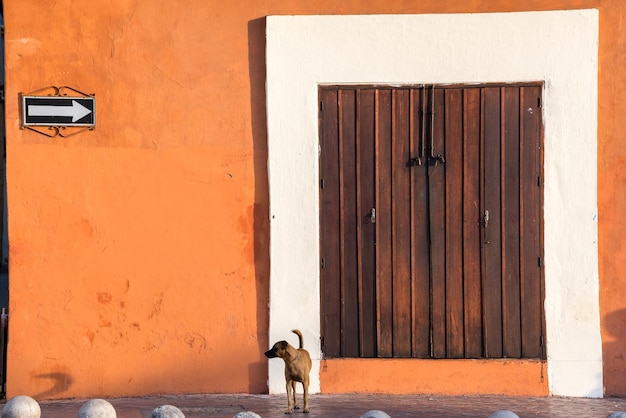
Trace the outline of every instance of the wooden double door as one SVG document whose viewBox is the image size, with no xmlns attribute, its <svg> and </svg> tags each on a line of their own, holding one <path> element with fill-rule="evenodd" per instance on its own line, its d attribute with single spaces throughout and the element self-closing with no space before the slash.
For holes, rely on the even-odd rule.
<svg viewBox="0 0 626 418">
<path fill-rule="evenodd" d="M 320 200 L 322 348 L 325 357 L 490 358 L 545 358 L 543 309 L 542 228 L 542 84 L 513 85 L 421 86 L 330 86 L 320 88 Z"/>
</svg>

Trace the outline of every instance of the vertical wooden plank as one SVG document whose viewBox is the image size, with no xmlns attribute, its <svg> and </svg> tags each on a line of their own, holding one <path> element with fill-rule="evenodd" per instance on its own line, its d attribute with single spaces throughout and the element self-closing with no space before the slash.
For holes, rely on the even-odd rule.
<svg viewBox="0 0 626 418">
<path fill-rule="evenodd" d="M 519 109 L 519 87 L 504 87 L 503 91 L 504 101 L 503 113 L 504 117 L 503 148 L 502 199 L 502 249 L 503 323 L 503 356 L 517 358 L 521 357 L 520 303 L 520 279 L 519 275 L 520 261 L 519 255 L 520 245 L 520 195 L 519 132 L 520 126 Z"/>
<path fill-rule="evenodd" d="M 480 358 L 483 353 L 482 316 L 481 263 L 481 234 L 480 157 L 481 113 L 481 88 L 464 88 L 463 93 L 463 198 L 463 248 L 464 306 L 465 358 Z"/>
<path fill-rule="evenodd" d="M 428 195 L 427 163 L 425 159 L 425 147 L 424 143 L 427 139 L 425 107 L 425 88 L 411 89 L 412 102 L 410 130 L 411 134 L 411 157 L 418 158 L 418 165 L 411 166 L 411 211 L 412 215 L 411 226 L 411 252 L 412 298 L 412 356 L 420 358 L 430 358 L 430 275 L 429 242 Z"/>
<path fill-rule="evenodd" d="M 376 278 L 375 253 L 375 224 L 368 215 L 375 206 L 375 174 L 374 170 L 375 162 L 375 91 L 371 89 L 360 89 L 358 93 L 358 106 L 357 110 L 359 146 L 359 194 L 360 198 L 359 239 L 360 244 L 359 255 L 359 295 L 360 351 L 362 357 L 376 357 L 376 325 L 375 282 Z"/>
<path fill-rule="evenodd" d="M 357 221 L 359 217 L 357 211 L 357 195 L 356 156 L 357 144 L 356 132 L 355 89 L 339 90 L 340 139 L 341 216 L 341 257 L 343 261 L 342 276 L 342 357 L 359 357 L 359 332 L 358 287 L 358 260 Z"/>
<path fill-rule="evenodd" d="M 521 247 L 521 306 L 522 358 L 545 358 L 545 353 L 541 343 L 543 323 L 543 304 L 541 270 L 539 260 L 542 256 L 541 241 L 542 222 L 541 209 L 541 157 L 540 150 L 542 146 L 541 142 L 542 116 L 540 102 L 542 95 L 541 86 L 521 88 L 520 111 L 522 118 L 520 140 L 521 164 L 520 168 L 521 186 L 521 196 L 520 203 L 522 224 L 521 229 L 522 238 Z"/>
<path fill-rule="evenodd" d="M 392 107 L 393 111 L 392 126 L 392 226 L 393 313 L 393 357 L 411 357 L 411 281 L 410 266 L 411 258 L 410 243 L 411 221 L 410 171 L 406 164 L 410 157 L 409 150 L 409 95 L 406 89 L 393 90 Z"/>
<path fill-rule="evenodd" d="M 462 194 L 463 176 L 463 105 L 462 90 L 455 88 L 445 90 L 445 166 L 446 170 L 445 183 L 445 213 L 446 231 L 445 241 L 446 263 L 446 340 L 446 358 L 459 358 L 464 357 L 464 296 L 463 273 L 463 198 Z"/>
<path fill-rule="evenodd" d="M 392 209 L 392 174 L 391 169 L 392 165 L 391 130 L 392 121 L 391 114 L 391 90 L 378 90 L 377 94 L 376 107 L 377 116 L 376 131 L 376 180 L 377 190 L 376 195 L 377 203 L 376 238 L 377 302 L 377 314 L 378 330 L 377 334 L 378 352 L 378 357 L 391 357 L 393 353 L 393 320 L 392 309 L 393 303 L 391 233 L 392 229 L 391 217 Z"/>
<path fill-rule="evenodd" d="M 339 184 L 339 147 L 337 91 L 321 89 L 320 94 L 321 98 L 320 123 L 320 144 L 321 148 L 320 159 L 320 178 L 323 183 L 323 188 L 320 184 L 320 244 L 321 256 L 323 260 L 321 272 L 321 286 L 323 353 L 325 357 L 332 358 L 341 356 L 341 281 L 339 233 L 341 226 L 339 221 L 340 217 Z"/>
<path fill-rule="evenodd" d="M 446 166 L 434 159 L 430 159 L 428 168 L 429 182 L 429 208 L 431 249 L 430 249 L 431 283 L 431 355 L 435 358 L 445 358 L 447 354 L 446 345 L 446 259 L 445 249 L 446 234 L 445 225 L 445 174 Z M 435 155 L 444 152 L 445 143 L 444 116 L 444 89 L 434 89 L 434 107 L 435 116 L 431 134 Z M 429 102 L 433 104 L 433 99 L 431 95 Z M 431 146 L 429 144 L 429 152 L 433 151 Z"/>
<path fill-rule="evenodd" d="M 484 258 L 483 275 L 483 311 L 484 355 L 488 358 L 497 358 L 502 356 L 502 314 L 501 253 L 501 153 L 501 111 L 500 88 L 494 87 L 488 87 L 483 89 L 483 157 L 483 188 L 484 192 L 483 221 L 483 254 Z"/>
</svg>

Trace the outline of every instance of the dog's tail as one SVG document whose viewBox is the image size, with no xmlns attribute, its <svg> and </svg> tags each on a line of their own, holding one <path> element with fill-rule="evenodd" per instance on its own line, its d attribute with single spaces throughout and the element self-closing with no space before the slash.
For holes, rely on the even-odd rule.
<svg viewBox="0 0 626 418">
<path fill-rule="evenodd" d="M 302 349 L 304 345 L 303 342 L 303 336 L 300 330 L 296 329 L 292 330 L 292 332 L 296 334 L 299 338 L 299 348 Z"/>
</svg>

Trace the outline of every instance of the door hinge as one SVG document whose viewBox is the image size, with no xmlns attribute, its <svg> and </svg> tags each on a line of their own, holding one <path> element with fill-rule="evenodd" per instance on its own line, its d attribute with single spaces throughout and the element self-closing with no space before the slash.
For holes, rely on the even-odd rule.
<svg viewBox="0 0 626 418">
<path fill-rule="evenodd" d="M 324 349 L 325 347 L 325 337 L 323 336 L 320 337 L 321 348 Z"/>
<path fill-rule="evenodd" d="M 538 258 L 538 267 L 542 267 L 543 266 L 542 262 L 542 258 L 540 255 Z"/>
<path fill-rule="evenodd" d="M 542 107 L 542 101 L 541 97 L 538 97 L 537 100 L 537 107 L 540 108 Z"/>
<path fill-rule="evenodd" d="M 324 111 L 323 110 L 323 103 L 324 102 L 320 101 L 320 112 Z"/>
<path fill-rule="evenodd" d="M 323 270 L 326 266 L 325 259 L 323 256 L 321 259 L 321 267 Z"/>
<path fill-rule="evenodd" d="M 324 179 L 320 179 L 320 188 L 323 189 L 324 189 L 324 184 L 325 186 L 324 182 Z"/>
<path fill-rule="evenodd" d="M 538 175 L 537 180 L 537 186 L 540 187 L 541 187 L 542 180 L 540 175 L 539 177 Z"/>
<path fill-rule="evenodd" d="M 543 335 L 540 335 L 539 340 L 540 340 L 539 343 L 540 347 L 543 347 L 544 345 L 544 339 Z"/>
</svg>

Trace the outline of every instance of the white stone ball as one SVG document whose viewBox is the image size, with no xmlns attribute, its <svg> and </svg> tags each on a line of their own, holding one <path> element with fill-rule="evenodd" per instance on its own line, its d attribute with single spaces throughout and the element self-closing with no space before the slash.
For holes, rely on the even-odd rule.
<svg viewBox="0 0 626 418">
<path fill-rule="evenodd" d="M 9 400 L 2 409 L 2 418 L 41 418 L 41 410 L 39 405 L 33 398 L 24 395 L 20 395 Z"/>
<path fill-rule="evenodd" d="M 246 411 L 244 412 L 240 412 L 236 414 L 233 418 L 261 418 L 261 416 L 251 411 Z"/>
<path fill-rule="evenodd" d="M 519 416 L 513 412 L 509 410 L 499 410 L 490 415 L 489 418 L 519 418 Z"/>
<path fill-rule="evenodd" d="M 103 399 L 91 399 L 83 404 L 79 411 L 78 418 L 116 418 L 116 412 L 113 406 L 107 401 Z"/>
<path fill-rule="evenodd" d="M 379 410 L 371 410 L 366 412 L 359 418 L 391 418 L 388 414 L 383 411 Z"/>
<path fill-rule="evenodd" d="M 185 418 L 185 417 L 181 410 L 174 406 L 170 405 L 164 405 L 158 407 L 154 409 L 151 415 L 151 418 Z"/>
</svg>

